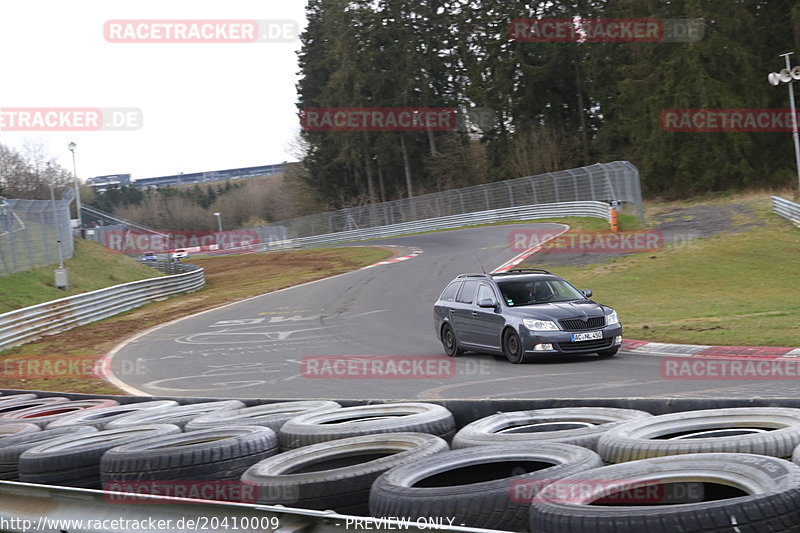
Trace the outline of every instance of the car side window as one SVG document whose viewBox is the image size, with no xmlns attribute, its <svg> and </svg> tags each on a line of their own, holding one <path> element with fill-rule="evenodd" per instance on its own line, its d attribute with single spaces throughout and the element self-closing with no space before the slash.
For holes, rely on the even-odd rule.
<svg viewBox="0 0 800 533">
<path fill-rule="evenodd" d="M 453 301 L 455 298 L 459 288 L 461 287 L 462 282 L 453 282 L 444 290 L 439 299 L 443 301 Z"/>
<path fill-rule="evenodd" d="M 465 281 L 463 286 L 457 298 L 457 302 L 462 303 L 470 304 L 474 302 L 478 289 L 478 285 L 479 285 L 477 281 Z"/>
<path fill-rule="evenodd" d="M 480 302 L 485 299 L 490 299 L 495 302 L 497 301 L 494 292 L 491 287 L 486 284 L 481 284 L 478 291 L 477 302 Z"/>
</svg>

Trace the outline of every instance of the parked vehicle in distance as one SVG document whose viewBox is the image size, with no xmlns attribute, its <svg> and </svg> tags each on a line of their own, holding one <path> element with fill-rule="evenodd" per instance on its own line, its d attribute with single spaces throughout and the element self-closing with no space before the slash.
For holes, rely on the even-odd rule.
<svg viewBox="0 0 800 533">
<path fill-rule="evenodd" d="M 606 357 L 616 355 L 622 342 L 622 327 L 615 309 L 591 301 L 592 292 L 587 289 L 580 291 L 560 277 L 542 269 L 514 269 L 504 273 L 486 274 L 462 274 L 449 283 L 434 306 L 434 317 L 436 332 L 448 356 L 454 357 L 466 351 L 503 354 L 513 363 L 521 363 L 532 360 L 535 356 L 594 353 Z"/>
<path fill-rule="evenodd" d="M 169 255 L 170 259 L 173 260 L 177 260 L 183 258 L 188 257 L 188 253 L 186 249 L 177 249 L 173 250 L 170 250 Z"/>
<path fill-rule="evenodd" d="M 154 262 L 158 260 L 157 255 L 155 252 L 151 251 L 147 251 L 141 254 L 140 261 L 143 262 Z"/>
</svg>

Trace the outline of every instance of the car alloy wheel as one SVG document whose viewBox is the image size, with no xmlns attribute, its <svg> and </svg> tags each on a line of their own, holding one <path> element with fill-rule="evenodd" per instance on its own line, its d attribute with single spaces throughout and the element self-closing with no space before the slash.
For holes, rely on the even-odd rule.
<svg viewBox="0 0 800 533">
<path fill-rule="evenodd" d="M 442 333 L 442 342 L 445 353 L 450 357 L 455 357 L 462 354 L 463 350 L 459 349 L 455 334 L 451 326 L 446 324 L 443 328 Z"/>
<path fill-rule="evenodd" d="M 503 345 L 505 354 L 507 358 L 511 363 L 518 364 L 524 362 L 524 348 L 521 340 L 518 334 L 514 331 L 509 329 L 505 332 Z"/>
</svg>

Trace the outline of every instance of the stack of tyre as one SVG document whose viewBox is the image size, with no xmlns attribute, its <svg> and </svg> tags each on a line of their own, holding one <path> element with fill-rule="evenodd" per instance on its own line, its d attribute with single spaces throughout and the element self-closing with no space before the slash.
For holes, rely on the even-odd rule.
<svg viewBox="0 0 800 533">
<path fill-rule="evenodd" d="M 77 400 L 18 395 L 0 397 L 0 479 L 153 494 L 142 487 L 229 483 L 240 488 L 235 499 L 230 491 L 188 496 L 313 509 L 500 530 L 547 532 L 800 532 L 800 438 L 800 409 L 770 407 L 699 410 L 655 416 L 643 411 L 601 407 L 558 408 L 499 413 L 471 422 L 458 430 L 452 412 L 434 403 L 410 402 L 343 407 L 332 401 L 298 401 L 247 406 L 236 400 L 184 404 L 160 399 L 120 405 L 114 400 Z"/>
</svg>

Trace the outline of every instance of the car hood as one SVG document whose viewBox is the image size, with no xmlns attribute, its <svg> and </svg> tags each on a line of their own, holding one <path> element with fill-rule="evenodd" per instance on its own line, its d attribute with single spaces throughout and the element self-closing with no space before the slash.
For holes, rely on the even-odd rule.
<svg viewBox="0 0 800 533">
<path fill-rule="evenodd" d="M 574 300 L 576 301 L 562 302 L 546 303 L 515 307 L 508 311 L 522 318 L 553 319 L 582 318 L 605 316 L 604 306 L 590 300 Z"/>
</svg>

